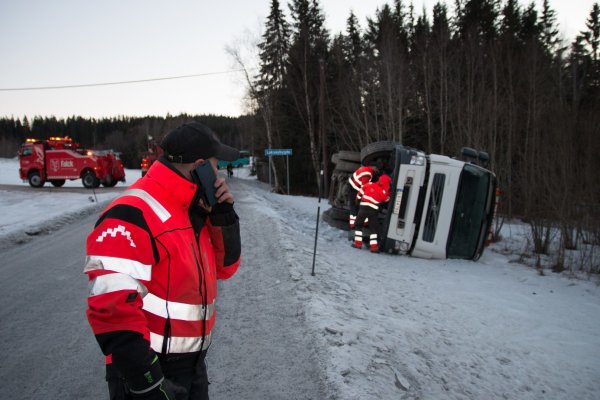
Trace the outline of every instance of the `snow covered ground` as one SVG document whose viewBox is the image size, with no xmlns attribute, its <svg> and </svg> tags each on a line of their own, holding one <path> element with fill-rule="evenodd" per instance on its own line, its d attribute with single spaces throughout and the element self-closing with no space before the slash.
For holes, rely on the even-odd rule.
<svg viewBox="0 0 600 400">
<path fill-rule="evenodd" d="M 245 226 L 241 215 L 242 228 L 258 238 L 257 243 L 270 242 L 282 249 L 283 256 L 273 260 L 273 268 L 284 269 L 288 282 L 272 282 L 266 274 L 261 292 L 283 285 L 290 288 L 289 299 L 281 298 L 281 307 L 301 305 L 301 309 L 292 309 L 307 325 L 321 369 L 325 371 L 327 399 L 598 399 L 600 390 L 600 289 L 596 283 L 555 274 L 539 275 L 536 271 L 517 262 L 518 255 L 504 255 L 523 243 L 523 227 L 517 224 L 506 225 L 502 233 L 505 240 L 488 248 L 478 262 L 455 260 L 428 260 L 372 253 L 351 248 L 345 233 L 320 222 L 314 277 L 311 273 L 315 227 L 318 202 L 313 198 L 279 195 L 269 192 L 267 186 L 247 176 L 247 170 L 236 170 L 236 178 L 246 178 L 231 185 L 239 192 L 240 209 L 263 215 L 273 226 Z M 79 213 L 94 212 L 118 192 L 96 191 L 98 202 L 90 202 L 90 193 L 39 192 L 18 180 L 17 160 L 0 159 L 0 184 L 24 185 L 28 191 L 0 190 L 0 241 L 22 235 L 25 230 L 37 231 L 39 226 L 50 227 Z M 243 256 L 248 260 L 263 250 L 243 248 Z M 139 171 L 127 170 L 127 185 L 139 177 Z M 321 213 L 328 208 L 327 201 L 321 200 Z M 82 186 L 78 180 L 66 185 Z"/>
</svg>

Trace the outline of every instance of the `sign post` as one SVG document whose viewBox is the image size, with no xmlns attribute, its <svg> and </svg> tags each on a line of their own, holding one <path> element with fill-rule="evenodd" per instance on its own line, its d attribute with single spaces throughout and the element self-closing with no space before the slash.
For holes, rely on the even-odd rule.
<svg viewBox="0 0 600 400">
<path fill-rule="evenodd" d="M 271 156 L 286 156 L 287 183 L 287 194 L 290 195 L 290 190 L 289 167 L 289 156 L 291 156 L 293 152 L 292 149 L 273 149 L 269 148 L 264 150 L 264 155 L 269 158 L 269 183 L 271 187 Z"/>
</svg>

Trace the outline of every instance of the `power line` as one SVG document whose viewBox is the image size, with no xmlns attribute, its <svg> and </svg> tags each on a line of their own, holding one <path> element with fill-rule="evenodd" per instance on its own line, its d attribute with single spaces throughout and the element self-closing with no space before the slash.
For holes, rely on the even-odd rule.
<svg viewBox="0 0 600 400">
<path fill-rule="evenodd" d="M 41 90 L 64 89 L 101 86 L 118 85 L 140 83 L 158 81 L 181 79 L 204 76 L 225 74 L 244 71 L 244 69 L 236 69 L 238 70 L 233 70 L 186 75 L 167 77 L 154 78 L 135 80 L 111 82 L 93 83 L 69 85 L 48 86 L 34 87 L 3 88 L 0 88 L 0 91 L 18 91 Z"/>
</svg>

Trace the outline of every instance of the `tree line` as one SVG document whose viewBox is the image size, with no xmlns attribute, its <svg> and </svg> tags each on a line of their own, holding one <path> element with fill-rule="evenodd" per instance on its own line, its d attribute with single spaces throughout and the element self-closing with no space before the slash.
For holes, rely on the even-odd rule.
<svg viewBox="0 0 600 400">
<path fill-rule="evenodd" d="M 65 119 L 37 116 L 30 121 L 26 117 L 22 119 L 8 118 L 0 118 L 0 157 L 15 157 L 21 144 L 28 138 L 46 139 L 55 136 L 69 136 L 83 148 L 96 149 L 111 149 L 120 153 L 120 157 L 127 168 L 140 168 L 140 162 L 148 148 L 149 141 L 153 140 L 158 141 L 171 130 L 184 123 L 194 121 L 203 123 L 210 127 L 218 133 L 222 141 L 236 147 L 245 148 L 251 144 L 242 133 L 248 117 L 230 117 L 214 115 L 192 115 L 182 114 L 176 116 L 156 117 L 157 116 L 137 117 L 94 118 L 70 117 Z"/>
<path fill-rule="evenodd" d="M 557 15 L 547 0 L 539 10 L 534 2 L 524 6 L 516 0 L 455 0 L 452 15 L 443 1 L 434 5 L 430 18 L 426 10 L 418 11 L 402 0 L 382 5 L 362 27 L 353 13 L 349 14 L 345 31 L 331 36 L 325 26 L 325 18 L 318 0 L 290 0 L 288 18 L 278 0 L 271 0 L 271 6 L 258 47 L 259 74 L 247 74 L 249 96 L 253 101 L 253 112 L 262 129 L 256 141 L 263 147 L 293 148 L 291 185 L 297 188 L 311 188 L 316 191 L 320 168 L 331 171 L 327 155 L 339 150 L 358 150 L 369 142 L 391 140 L 430 152 L 454 156 L 464 146 L 485 150 L 491 155 L 490 168 L 497 174 L 502 192 L 501 212 L 508 217 L 521 216 L 531 224 L 533 246 L 537 254 L 547 253 L 557 231 L 561 232 L 563 255 L 556 260 L 556 270 L 564 268 L 565 251 L 588 239 L 585 235 L 592 232 L 597 243 L 600 223 L 600 98 L 600 8 L 597 3 L 592 6 L 583 31 L 569 44 L 562 40 L 557 23 Z M 280 161 L 273 162 L 276 190 L 281 190 L 286 170 Z M 245 65 L 234 51 L 235 60 Z"/>
</svg>

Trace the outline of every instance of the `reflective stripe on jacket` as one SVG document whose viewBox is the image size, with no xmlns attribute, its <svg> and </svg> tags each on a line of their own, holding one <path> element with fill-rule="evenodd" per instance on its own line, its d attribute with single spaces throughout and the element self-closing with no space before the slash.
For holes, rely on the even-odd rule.
<svg viewBox="0 0 600 400">
<path fill-rule="evenodd" d="M 155 162 L 144 177 L 140 179 L 108 206 L 101 216 L 87 240 L 87 257 L 84 271 L 89 276 L 88 320 L 97 338 L 102 334 L 126 331 L 138 332 L 150 343 L 150 347 L 157 353 L 184 353 L 197 352 L 208 348 L 216 315 L 217 279 L 227 279 L 235 273 L 239 265 L 240 240 L 238 219 L 232 206 L 226 213 L 195 218 L 190 218 L 190 209 L 197 187 L 161 162 Z"/>
<path fill-rule="evenodd" d="M 360 206 L 366 206 L 378 210 L 380 204 L 389 201 L 390 196 L 389 191 L 384 188 L 377 182 L 372 182 L 364 185 L 361 189 L 357 195 L 357 199 L 360 200 Z"/>
<path fill-rule="evenodd" d="M 349 182 L 352 187 L 357 191 L 359 191 L 363 185 L 370 182 L 374 174 L 374 169 L 370 166 L 362 166 L 355 171 L 349 178 Z"/>
</svg>

